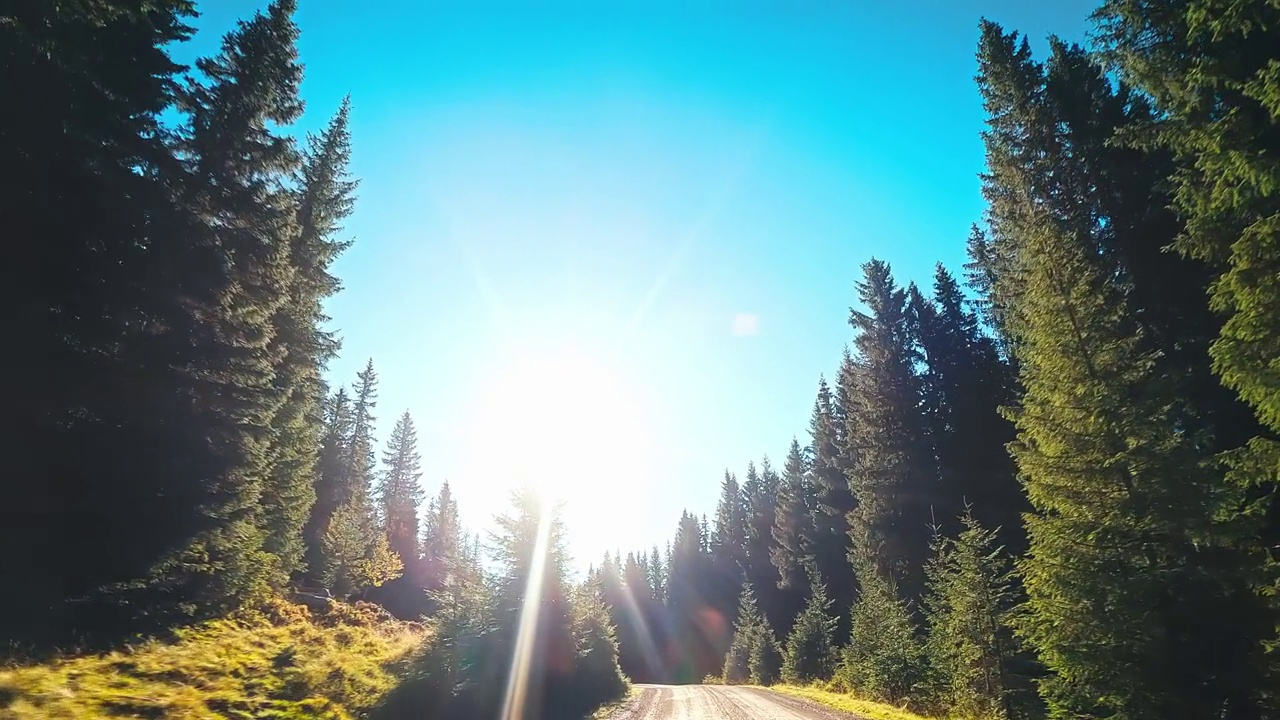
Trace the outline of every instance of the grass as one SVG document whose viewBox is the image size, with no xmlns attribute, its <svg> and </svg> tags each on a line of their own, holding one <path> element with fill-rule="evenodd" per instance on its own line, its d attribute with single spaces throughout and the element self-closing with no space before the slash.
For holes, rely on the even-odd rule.
<svg viewBox="0 0 1280 720">
<path fill-rule="evenodd" d="M 106 717 L 144 718 L 148 720 L 246 718 L 347 720 L 372 707 L 398 683 L 398 675 L 424 643 L 427 635 L 420 625 L 398 622 L 363 609 L 343 605 L 324 617 L 314 617 L 303 607 L 275 601 L 258 611 L 181 630 L 172 640 L 147 642 L 102 655 L 64 658 L 49 663 L 0 670 L 0 716 L 14 720 L 83 720 Z"/>
<path fill-rule="evenodd" d="M 872 720 L 933 720 L 894 706 L 860 699 L 847 694 L 828 691 L 817 687 L 788 685 L 775 685 L 765 689 L 806 699 L 839 710 L 851 713 Z"/>
<path fill-rule="evenodd" d="M 611 702 L 604 704 L 589 716 L 588 720 L 604 720 L 620 708 L 626 705 L 635 698 L 639 691 L 633 686 L 628 684 L 625 694 L 620 698 Z"/>
</svg>

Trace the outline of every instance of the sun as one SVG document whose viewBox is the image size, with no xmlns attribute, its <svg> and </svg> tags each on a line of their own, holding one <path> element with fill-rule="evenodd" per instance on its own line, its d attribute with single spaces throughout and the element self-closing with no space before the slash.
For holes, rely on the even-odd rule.
<svg viewBox="0 0 1280 720">
<path fill-rule="evenodd" d="M 478 396 L 465 431 L 467 475 L 484 488 L 496 506 L 504 504 L 511 489 L 532 486 L 545 500 L 563 505 L 569 527 L 591 533 L 591 525 L 602 523 L 601 514 L 610 507 L 616 508 L 620 488 L 642 482 L 650 435 L 641 392 L 628 380 L 623 369 L 605 357 L 571 344 L 528 347 L 506 353 Z"/>
</svg>

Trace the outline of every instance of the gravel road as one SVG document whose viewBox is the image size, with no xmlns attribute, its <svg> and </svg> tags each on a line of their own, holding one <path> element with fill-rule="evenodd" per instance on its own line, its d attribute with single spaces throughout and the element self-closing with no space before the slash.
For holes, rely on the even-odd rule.
<svg viewBox="0 0 1280 720">
<path fill-rule="evenodd" d="M 609 715 L 607 720 L 858 720 L 855 716 L 812 703 L 802 699 L 753 688 L 707 685 L 635 685 L 637 692 L 633 699 Z"/>
</svg>

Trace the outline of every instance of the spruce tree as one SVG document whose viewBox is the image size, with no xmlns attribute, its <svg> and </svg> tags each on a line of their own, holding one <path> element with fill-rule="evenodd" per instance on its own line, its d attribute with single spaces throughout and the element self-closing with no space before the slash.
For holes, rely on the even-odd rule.
<svg viewBox="0 0 1280 720">
<path fill-rule="evenodd" d="M 305 576 L 309 582 L 319 582 L 325 564 L 323 538 L 334 512 L 347 500 L 346 463 L 351 435 L 351 407 L 345 388 L 340 387 L 329 398 L 326 404 L 325 429 L 317 464 L 316 497 L 303 530 L 303 535 L 306 545 L 307 570 Z"/>
<path fill-rule="evenodd" d="M 466 540 L 460 520 L 457 502 L 453 497 L 450 483 L 446 480 L 442 484 L 436 496 L 430 503 L 424 525 L 421 551 L 424 567 L 424 585 L 431 591 L 439 591 L 456 585 L 464 574 L 466 550 Z"/>
<path fill-rule="evenodd" d="M 815 503 L 806 460 L 797 440 L 793 438 L 788 453 L 778 493 L 778 501 L 772 535 L 774 543 L 771 552 L 771 560 L 778 573 L 778 587 L 792 591 L 802 591 L 808 579 L 805 570 L 807 562 L 814 562 L 815 526 L 812 512 Z"/>
<path fill-rule="evenodd" d="M 85 601 L 101 587 L 134 587 L 172 546 L 187 541 L 201 518 L 195 506 L 217 455 L 203 440 L 200 413 L 186 401 L 195 383 L 177 368 L 201 360 L 190 341 L 201 330 L 174 289 L 189 282 L 193 295 L 209 291 L 196 276 L 166 270 L 160 256 L 171 254 L 188 262 L 198 253 L 185 238 L 161 238 L 161 228 L 194 224 L 190 210 L 178 203 L 167 181 L 179 170 L 162 128 L 161 116 L 172 109 L 179 68 L 166 51 L 190 36 L 191 3 L 175 0 L 150 3 L 7 3 L 0 13 L 0 106 L 0 217 L 4 217 L 6 257 L 0 285 L 6 311 L 5 422 L 2 433 L 8 466 L 0 483 L 0 641 L 36 639 L 71 628 L 133 630 L 114 618 L 95 619 Z"/>
<path fill-rule="evenodd" d="M 1210 272 L 1209 305 L 1219 321 L 1209 351 L 1214 373 L 1251 407 L 1261 427 L 1230 434 L 1220 419 L 1213 434 L 1231 471 L 1229 480 L 1248 489 L 1257 513 L 1270 512 L 1267 526 L 1247 543 L 1263 558 L 1256 584 L 1271 598 L 1280 598 L 1280 574 L 1273 550 L 1280 540 L 1280 520 L 1273 505 L 1280 474 L 1280 301 L 1280 195 L 1276 188 L 1276 159 L 1280 154 L 1280 82 L 1275 71 L 1280 55 L 1273 38 L 1280 27 L 1280 9 L 1272 2 L 1213 3 L 1202 0 L 1178 0 L 1157 4 L 1144 0 L 1110 0 L 1096 13 L 1105 56 L 1120 76 L 1146 93 L 1155 105 L 1149 121 L 1138 131 L 1123 138 L 1128 149 L 1158 148 L 1173 155 L 1177 170 L 1172 173 L 1174 204 L 1187 223 L 1173 245 L 1182 257 L 1202 262 Z M 1201 387 L 1216 389 L 1215 384 L 1202 381 Z"/>
<path fill-rule="evenodd" d="M 526 674 L 522 681 L 525 691 L 515 696 L 524 702 L 524 708 L 516 708 L 517 715 L 540 716 L 547 705 L 573 693 L 572 671 L 575 666 L 576 646 L 568 580 L 569 559 L 565 545 L 563 520 L 557 508 L 549 507 L 530 490 L 514 493 L 511 509 L 495 518 L 496 528 L 491 534 L 494 561 L 497 567 L 494 583 L 494 607 L 497 630 L 491 652 L 492 660 L 506 665 L 509 673 L 517 662 Z M 529 628 L 524 622 L 535 623 L 535 627 Z"/>
<path fill-rule="evenodd" d="M 787 638 L 780 679 L 788 683 L 805 684 L 830 678 L 834 669 L 835 649 L 833 637 L 837 623 L 836 618 L 831 615 L 831 603 L 821 578 L 811 561 L 808 565 L 812 579 L 808 601 L 796 619 Z"/>
<path fill-rule="evenodd" d="M 773 529 L 776 523 L 776 512 L 780 479 L 766 455 L 762 460 L 758 470 L 750 465 L 742 488 L 746 511 L 745 562 L 745 579 L 755 590 L 762 612 L 774 627 L 789 626 L 791 612 L 778 588 L 777 571 L 772 563 Z"/>
<path fill-rule="evenodd" d="M 391 550 L 399 556 L 406 567 L 416 566 L 420 547 L 418 520 L 418 510 L 424 498 L 420 483 L 420 457 L 417 450 L 417 438 L 411 415 L 406 411 L 397 421 L 393 428 L 383 460 L 385 468 L 380 488 L 382 508 L 386 532 Z"/>
<path fill-rule="evenodd" d="M 732 640 L 725 655 L 722 679 L 726 684 L 769 684 L 776 681 L 781 662 L 776 639 L 768 623 L 759 609 L 751 584 L 747 583 L 742 586 Z"/>
<path fill-rule="evenodd" d="M 983 28 L 981 85 L 992 123 L 987 139 L 992 216 L 1016 231 L 1016 242 L 1005 246 L 1019 311 L 1008 318 L 1025 395 L 1013 418 L 1020 434 L 1012 449 L 1035 514 L 1026 518 L 1030 552 L 1019 564 L 1029 601 L 1017 627 L 1053 675 L 1039 684 L 1052 714 L 1103 714 L 1119 718 L 1193 717 L 1257 713 L 1266 679 L 1261 642 L 1274 631 L 1248 587 L 1250 559 L 1237 540 L 1257 532 L 1238 510 L 1245 498 L 1211 462 L 1211 435 L 1193 395 L 1184 391 L 1189 371 L 1162 349 L 1161 325 L 1149 319 L 1145 299 L 1151 291 L 1130 262 L 1135 235 L 1117 235 L 1129 223 L 1109 221 L 1109 200 L 1093 195 L 1103 174 L 1091 173 L 1093 150 L 1084 98 L 1106 101 L 1109 85 L 1077 50 L 1055 42 L 1047 71 L 1031 61 L 1024 44 L 989 23 Z M 1239 640 L 1226 647 L 1217 642 L 1228 635 Z"/>
<path fill-rule="evenodd" d="M 933 545 L 934 555 L 926 569 L 929 583 L 925 606 L 929 635 L 925 646 L 933 676 L 935 700 L 947 714 L 962 717 L 1001 718 L 1011 716 L 1007 678 L 1013 656 L 1013 641 L 1007 620 L 1012 607 L 1013 595 L 1007 559 L 994 531 L 984 529 L 967 510 L 961 519 L 963 529 L 954 540 L 935 534 Z"/>
<path fill-rule="evenodd" d="M 888 264 L 874 259 L 863 265 L 864 279 L 858 283 L 859 297 L 867 311 L 850 310 L 850 325 L 857 331 L 855 364 L 857 381 L 852 390 L 852 406 L 847 412 L 848 436 L 856 439 L 858 452 L 846 474 L 858 507 L 848 514 L 854 564 L 860 571 L 871 567 L 887 581 L 892 578 L 910 600 L 918 598 L 923 586 L 922 570 L 926 558 L 932 507 L 937 504 L 937 479 L 921 412 L 921 390 L 916 368 L 918 354 L 907 318 L 907 294 L 894 283 Z"/>
<path fill-rule="evenodd" d="M 721 493 L 716 509 L 714 528 L 711 533 L 709 547 L 712 566 L 711 592 L 703 597 L 731 622 L 734 617 L 737 590 L 746 579 L 747 558 L 748 510 L 747 500 L 735 476 L 726 469 L 721 486 Z M 754 463 L 748 467 L 748 476 L 755 476 Z"/>
<path fill-rule="evenodd" d="M 279 358 L 275 380 L 276 389 L 285 398 L 272 426 L 277 434 L 271 472 L 264 498 L 264 521 L 267 528 L 266 549 L 279 558 L 282 573 L 289 576 L 301 570 L 305 544 L 303 530 L 315 501 L 318 478 L 317 460 L 324 436 L 321 402 L 323 393 L 322 371 L 337 352 L 338 341 L 323 325 L 327 320 L 321 303 L 339 289 L 339 281 L 329 273 L 329 266 L 349 243 L 335 238 L 354 205 L 353 193 L 356 185 L 346 174 L 350 157 L 349 104 L 346 100 L 320 136 L 311 136 L 296 177 L 296 223 L 289 250 L 290 270 L 287 300 L 275 313 L 271 353 Z"/>
<path fill-rule="evenodd" d="M 196 314 L 205 327 L 196 343 L 205 361 L 190 370 L 200 389 L 195 397 L 209 420 L 208 440 L 220 450 L 220 463 L 198 506 L 204 515 L 189 542 L 178 546 L 156 569 L 156 582 L 197 596 L 207 611 L 230 607 L 270 583 L 282 582 L 296 556 L 297 547 L 283 542 L 276 548 L 289 556 L 285 559 L 268 551 L 268 511 L 279 507 L 296 489 L 277 493 L 272 481 L 279 448 L 278 417 L 286 402 L 288 388 L 277 383 L 282 350 L 274 345 L 276 314 L 287 305 L 292 275 L 290 248 L 296 229 L 293 197 L 284 184 L 300 160 L 293 141 L 277 131 L 298 119 L 303 107 L 298 95 L 302 69 L 297 57 L 293 0 L 278 0 L 228 33 L 217 56 L 196 60 L 202 79 L 189 82 L 180 97 L 189 124 L 181 133 L 180 149 L 190 172 L 181 188 L 184 202 L 201 209 L 200 228 L 189 228 L 204 252 L 213 292 L 194 296 L 202 302 Z"/>
<path fill-rule="evenodd" d="M 1274 360 L 1280 356 L 1280 241 L 1280 194 L 1275 190 L 1275 158 L 1279 153 L 1280 83 L 1275 70 L 1280 54 L 1273 37 L 1280 28 L 1280 9 L 1270 2 L 1240 3 L 1228 7 L 1204 0 L 1177 0 L 1158 4 L 1145 0 L 1109 0 L 1097 14 L 1108 54 L 1125 77 L 1153 98 L 1158 110 L 1142 141 L 1171 150 L 1179 162 L 1174 179 L 1177 205 L 1188 221 L 1176 247 L 1184 255 L 1206 261 L 1217 271 L 1212 288 L 1212 306 L 1227 319 L 1211 349 L 1216 372 L 1254 408 L 1270 435 L 1257 438 L 1238 460 L 1250 464 L 1256 480 L 1275 480 L 1276 459 L 1280 454 L 1275 438 L 1280 431 L 1280 372 Z"/>
<path fill-rule="evenodd" d="M 859 572 L 860 589 L 857 601 L 851 612 L 852 628 L 849 644 L 844 648 L 836 675 L 837 682 L 861 696 L 882 702 L 899 703 L 909 698 L 920 689 L 924 673 L 923 651 L 917 639 L 911 611 L 906 601 L 902 599 L 891 577 L 884 576 L 869 562 Z"/>
<path fill-rule="evenodd" d="M 999 407 L 1012 401 L 1012 378 L 1006 365 L 1001 360 L 995 342 L 981 332 L 977 316 L 967 309 L 959 284 L 940 263 L 935 270 L 932 299 L 927 299 L 913 287 L 909 293 L 910 320 L 924 359 L 921 384 L 925 422 L 939 477 L 937 501 L 931 516 L 939 520 L 957 517 L 967 505 L 991 528 L 998 528 L 1007 547 L 1021 548 L 1021 514 L 1027 506 L 1005 445 L 1013 439 L 1013 426 L 999 414 Z M 945 528 L 952 537 L 960 528 Z"/>
<path fill-rule="evenodd" d="M 820 574 L 828 583 L 836 615 L 841 620 L 840 633 L 848 633 L 848 612 L 854 600 L 854 575 L 848 558 L 850 543 L 848 516 L 856 504 L 843 469 L 847 459 L 847 453 L 842 452 L 837 420 L 830 389 L 824 378 L 820 378 L 818 391 L 810 424 L 809 483 L 813 489 L 817 502 L 814 512 L 815 535 L 814 554 Z"/>
<path fill-rule="evenodd" d="M 671 546 L 667 590 L 667 605 L 669 613 L 673 655 L 670 679 L 674 682 L 697 682 L 707 675 L 719 672 L 723 657 L 723 645 L 729 638 L 715 627 L 704 622 L 712 608 L 709 598 L 716 597 L 724 590 L 711 570 L 713 561 L 705 549 L 701 525 L 696 517 L 686 511 L 682 514 Z"/>
</svg>

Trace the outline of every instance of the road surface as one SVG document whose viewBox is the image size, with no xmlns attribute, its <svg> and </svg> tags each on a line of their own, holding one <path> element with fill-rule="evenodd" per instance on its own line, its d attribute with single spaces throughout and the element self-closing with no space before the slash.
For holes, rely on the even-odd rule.
<svg viewBox="0 0 1280 720">
<path fill-rule="evenodd" d="M 678 686 L 637 684 L 635 697 L 609 715 L 607 720 L 857 720 L 855 716 L 812 703 L 802 699 L 754 688 L 707 685 L 690 685 Z"/>
</svg>

